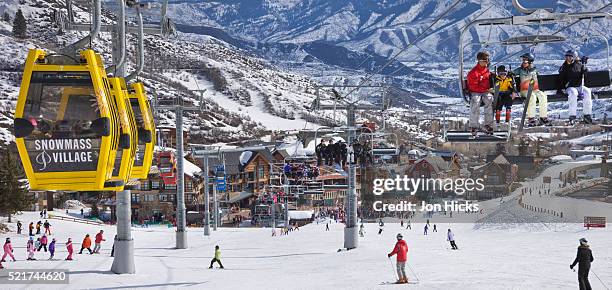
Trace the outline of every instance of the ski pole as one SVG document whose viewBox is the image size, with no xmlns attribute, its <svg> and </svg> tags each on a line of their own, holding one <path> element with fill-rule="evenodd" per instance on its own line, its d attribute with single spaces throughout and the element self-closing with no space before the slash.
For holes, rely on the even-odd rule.
<svg viewBox="0 0 612 290">
<path fill-rule="evenodd" d="M 600 278 L 593 270 L 591 270 L 591 274 L 592 272 L 595 276 L 600 282 L 604 287 L 605 289 L 610 290 Z"/>
<path fill-rule="evenodd" d="M 392 268 L 393 273 L 394 272 L 397 279 L 398 281 L 399 279 L 399 277 L 395 270 L 393 266 L 393 263 L 390 257 L 388 257 L 390 264 Z"/>
<path fill-rule="evenodd" d="M 416 274 L 413 270 L 411 266 L 409 265 L 411 264 L 406 263 L 406 264 L 411 272 L 415 277 L 417 281 L 421 281 L 420 280 Z"/>
</svg>

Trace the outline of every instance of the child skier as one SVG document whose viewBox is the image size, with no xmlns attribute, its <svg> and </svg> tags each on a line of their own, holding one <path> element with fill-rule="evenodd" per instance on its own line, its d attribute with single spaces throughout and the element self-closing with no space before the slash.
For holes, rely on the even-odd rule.
<svg viewBox="0 0 612 290">
<path fill-rule="evenodd" d="M 514 75 L 520 76 L 520 93 L 522 97 L 526 98 L 530 84 L 533 81 L 532 93 L 527 108 L 528 126 L 532 127 L 538 125 L 535 118 L 536 104 L 536 98 L 539 104 L 539 108 L 540 124 L 550 126 L 551 124 L 547 116 L 548 115 L 547 108 L 547 95 L 543 92 L 539 90 L 538 81 L 538 73 L 536 68 L 533 64 L 535 57 L 532 53 L 526 53 L 521 56 L 522 61 L 521 66 L 513 71 Z"/>
<path fill-rule="evenodd" d="M 364 227 L 363 222 L 360 226 L 360 228 L 359 233 L 360 237 L 364 237 Z"/>
<path fill-rule="evenodd" d="M 49 223 L 47 219 L 43 225 L 44 229 L 45 227 L 45 234 L 51 235 L 50 223 Z"/>
<path fill-rule="evenodd" d="M 500 123 L 501 116 L 502 110 L 505 106 L 505 122 L 509 123 L 511 119 L 511 111 L 513 100 L 516 96 L 515 86 L 513 77 L 508 75 L 508 71 L 506 70 L 505 66 L 502 65 L 497 68 L 497 72 L 495 86 L 498 90 L 498 96 L 495 111 L 495 117 L 496 123 Z"/>
<path fill-rule="evenodd" d="M 32 222 L 31 222 L 28 227 L 29 227 L 29 236 L 33 236 L 34 223 Z"/>
<path fill-rule="evenodd" d="M 491 93 L 491 78 L 492 76 L 488 68 L 489 64 L 489 53 L 485 52 L 478 52 L 477 57 L 477 63 L 467 75 L 467 90 L 470 97 L 470 116 L 469 125 L 473 136 L 476 136 L 479 129 L 480 105 L 482 101 L 484 104 L 484 120 L 485 130 L 487 134 L 493 134 L 493 110 L 492 105 L 493 97 Z"/>
<path fill-rule="evenodd" d="M 211 261 L 209 269 L 212 269 L 213 267 L 213 263 L 217 262 L 222 270 L 224 267 L 221 262 L 220 259 L 220 254 L 221 256 L 220 250 L 218 245 L 216 245 L 215 248 L 215 252 L 214 257 Z"/>
<path fill-rule="evenodd" d="M 82 246 L 80 251 L 79 254 L 82 254 L 83 250 L 86 249 L 88 250 L 90 254 L 94 254 L 93 253 L 91 249 L 91 240 L 89 234 L 86 234 L 85 238 L 84 238 L 82 243 L 81 246 Z"/>
<path fill-rule="evenodd" d="M 46 253 L 47 251 L 47 249 L 48 239 L 46 235 L 44 235 L 39 239 L 40 243 L 38 246 L 37 251 L 40 251 L 43 247 Z"/>
<path fill-rule="evenodd" d="M 12 261 L 16 261 L 16 260 L 13 254 L 13 249 L 10 238 L 6 238 L 6 239 L 5 243 L 3 247 L 4 253 L 0 262 L 5 262 L 5 259 L 7 255 L 11 257 L 14 260 Z"/>
<path fill-rule="evenodd" d="M 453 250 L 457 250 L 458 248 L 455 242 L 454 235 L 450 228 L 449 230 L 448 228 L 447 239 L 450 243 L 451 246 Z"/>
<path fill-rule="evenodd" d="M 103 238 L 103 234 L 104 232 L 105 231 L 101 230 L 100 231 L 95 237 L 95 244 L 94 248 L 93 253 L 99 253 L 99 251 L 101 247 L 101 242 L 106 240 Z"/>
<path fill-rule="evenodd" d="M 27 261 L 28 260 L 37 260 L 34 258 L 35 250 L 36 252 L 36 247 L 34 243 L 33 237 L 30 237 L 27 243 L 27 247 L 26 247 L 28 255 Z"/>
<path fill-rule="evenodd" d="M 388 254 L 388 258 L 389 258 L 397 253 L 396 263 L 396 267 L 398 278 L 397 283 L 402 283 L 400 284 L 408 283 L 407 277 L 405 271 L 405 267 L 407 259 L 408 247 L 406 243 L 403 239 L 403 237 L 400 232 L 397 236 L 397 241 L 392 252 Z"/>
<path fill-rule="evenodd" d="M 36 225 L 36 235 L 39 235 L 41 233 L 41 229 L 42 223 L 41 221 L 38 221 Z"/>
<path fill-rule="evenodd" d="M 71 238 L 68 238 L 68 241 L 66 242 L 66 246 L 68 254 L 67 258 L 64 260 L 73 260 L 72 258 L 73 250 L 73 246 Z"/>
<path fill-rule="evenodd" d="M 379 230 L 378 234 L 380 235 L 382 232 L 384 227 L 384 223 L 381 218 L 380 220 L 379 218 Z"/>
<path fill-rule="evenodd" d="M 427 223 L 424 227 L 424 235 L 427 235 L 428 233 L 428 228 L 429 228 Z"/>
<path fill-rule="evenodd" d="M 21 234 L 22 232 L 22 224 L 19 220 L 17 223 L 17 234 Z"/>
<path fill-rule="evenodd" d="M 54 258 L 55 248 L 56 240 L 54 237 L 49 245 L 49 248 L 50 256 L 49 260 L 52 260 Z"/>
</svg>

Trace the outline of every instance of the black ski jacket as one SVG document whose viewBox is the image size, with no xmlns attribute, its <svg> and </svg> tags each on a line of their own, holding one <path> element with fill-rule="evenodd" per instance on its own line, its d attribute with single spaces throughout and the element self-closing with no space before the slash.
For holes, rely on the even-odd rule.
<svg viewBox="0 0 612 290">
<path fill-rule="evenodd" d="M 587 70 L 586 66 L 582 65 L 579 61 L 575 61 L 569 65 L 565 61 L 559 70 L 559 78 L 558 89 L 564 89 L 568 87 L 578 87 L 582 85 L 582 76 Z"/>
<path fill-rule="evenodd" d="M 592 252 L 588 245 L 582 245 L 580 246 L 579 246 L 577 251 L 577 255 L 574 261 L 571 266 L 574 267 L 577 263 L 579 266 L 579 268 L 588 267 L 590 267 L 591 263 L 594 259 L 592 255 Z"/>
</svg>

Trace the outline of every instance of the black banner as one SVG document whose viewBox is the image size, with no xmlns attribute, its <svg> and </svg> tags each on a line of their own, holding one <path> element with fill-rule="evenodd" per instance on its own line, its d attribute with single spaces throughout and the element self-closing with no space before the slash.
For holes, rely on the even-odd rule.
<svg viewBox="0 0 612 290">
<path fill-rule="evenodd" d="M 25 144 L 34 172 L 40 173 L 47 172 L 61 172 L 84 171 L 96 171 L 99 157 L 101 138 L 76 138 L 70 139 L 67 138 L 63 139 L 42 139 L 26 140 Z"/>
</svg>

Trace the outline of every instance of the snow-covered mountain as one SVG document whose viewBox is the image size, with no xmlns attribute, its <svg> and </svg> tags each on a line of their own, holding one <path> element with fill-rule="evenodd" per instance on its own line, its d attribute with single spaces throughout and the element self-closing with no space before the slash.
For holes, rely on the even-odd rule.
<svg viewBox="0 0 612 290">
<path fill-rule="evenodd" d="M 260 58 L 220 40 L 207 36 L 180 33 L 165 40 L 162 36 L 149 35 L 145 37 L 146 56 L 144 71 L 138 79 L 144 82 L 150 97 L 172 98 L 181 93 L 188 104 L 199 105 L 199 95 L 188 90 L 195 89 L 206 89 L 204 95 L 205 111 L 200 113 L 186 113 L 184 129 L 190 131 L 191 141 L 196 143 L 240 140 L 256 138 L 265 135 L 267 130 L 303 128 L 308 121 L 322 122 L 328 118 L 324 114 L 316 115 L 308 111 L 314 97 L 313 82 L 305 76 L 285 71 Z M 41 48 L 53 52 L 83 36 L 81 32 L 70 32 L 58 33 L 59 28 L 53 22 L 54 11 L 65 8 L 64 0 L 7 0 L 0 3 L 0 16 L 6 11 L 12 18 L 18 9 L 22 10 L 28 22 L 28 36 L 25 40 L 12 37 L 12 21 L 7 22 L 0 20 L 0 46 L 3 52 L 0 56 L 0 139 L 7 143 L 12 139 L 10 130 L 21 79 L 21 72 L 29 48 Z M 110 34 L 101 33 L 91 46 L 102 55 L 107 65 L 111 64 Z M 134 68 L 135 55 L 134 46 L 136 35 L 128 35 L 128 72 Z M 161 111 L 156 119 L 160 125 L 174 126 L 174 113 Z M 89 15 L 84 7 L 76 7 L 76 22 L 89 22 Z M 112 23 L 113 14 L 104 9 L 103 23 Z M 170 69 L 177 67 L 188 69 L 182 71 Z"/>
<path fill-rule="evenodd" d="M 307 74 L 323 81 L 322 77 L 339 74 L 354 75 L 354 71 L 371 72 L 382 66 L 388 58 L 407 46 L 455 1 L 409 0 L 386 1 L 382 0 L 293 0 L 289 1 L 251 0 L 209 1 L 177 0 L 171 2 L 169 13 L 175 16 L 180 31 L 211 35 L 258 54 L 276 63 Z M 425 97 L 421 92 L 457 96 L 457 85 L 452 76 L 456 74 L 459 34 L 459 30 L 473 19 L 504 17 L 519 15 L 509 0 L 471 0 L 460 3 L 436 25 L 427 34 L 418 44 L 408 49 L 397 58 L 399 59 L 381 73 L 394 76 L 393 83 L 417 97 Z M 612 26 L 611 21 L 595 20 L 591 26 L 586 20 L 563 31 L 561 35 L 574 40 L 569 43 L 539 45 L 533 49 L 539 59 L 555 59 L 561 61 L 562 51 L 572 48 L 597 58 L 604 58 L 605 46 L 593 33 L 584 32 L 596 30 L 605 34 Z M 559 24 L 523 28 L 495 27 L 490 31 L 486 26 L 472 29 L 464 43 L 492 42 L 524 34 L 550 34 L 559 29 Z M 522 1 L 524 5 L 531 7 L 552 7 L 557 12 L 591 11 L 610 3 L 606 0 L 582 1 Z M 493 61 L 498 60 L 519 49 L 518 47 L 501 47 L 492 45 L 485 48 L 493 53 Z M 474 53 L 484 47 L 480 45 L 466 47 L 466 64 L 471 64 Z M 584 36 L 590 36 L 588 43 L 583 43 Z M 514 58 L 505 62 L 516 63 Z"/>
</svg>

